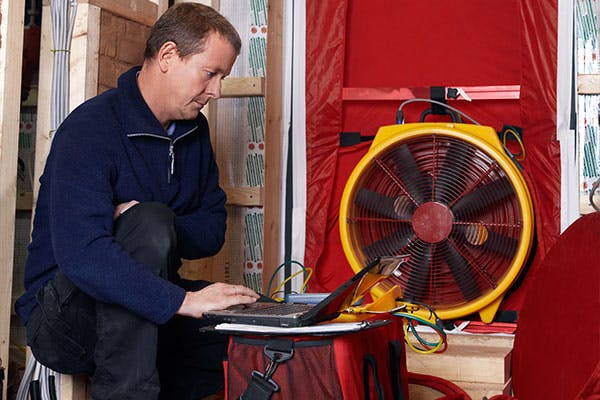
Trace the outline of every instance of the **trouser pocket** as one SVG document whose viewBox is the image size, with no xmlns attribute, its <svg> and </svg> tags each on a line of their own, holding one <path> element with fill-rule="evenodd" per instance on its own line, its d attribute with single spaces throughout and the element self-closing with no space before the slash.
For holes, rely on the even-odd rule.
<svg viewBox="0 0 600 400">
<path fill-rule="evenodd" d="M 34 355 L 40 363 L 58 372 L 67 374 L 82 373 L 90 373 L 94 371 L 93 352 L 96 340 L 93 301 L 59 273 L 56 277 L 39 290 L 36 296 L 37 304 L 32 313 L 27 324 L 27 339 Z"/>
</svg>

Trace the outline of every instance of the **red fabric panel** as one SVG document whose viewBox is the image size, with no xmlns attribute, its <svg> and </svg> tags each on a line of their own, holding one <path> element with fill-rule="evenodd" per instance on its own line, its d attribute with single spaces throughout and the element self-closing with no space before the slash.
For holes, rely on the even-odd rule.
<svg viewBox="0 0 600 400">
<path fill-rule="evenodd" d="M 534 273 L 539 268 L 539 263 L 560 234 L 560 146 L 556 138 L 556 80 L 558 8 L 558 0 L 521 0 L 520 5 L 521 24 L 523 31 L 521 45 L 521 60 L 522 68 L 520 109 L 522 124 L 525 134 L 527 158 L 523 164 L 525 177 L 533 200 L 536 223 L 537 246 L 526 275 L 517 291 L 505 299 L 502 308 L 520 310 L 524 296 L 528 290 L 529 282 L 528 275 Z"/>
<path fill-rule="evenodd" d="M 325 224 L 328 216 L 329 196 L 332 190 L 341 122 L 342 105 L 341 96 L 344 61 L 346 1 L 326 2 L 308 0 L 306 10 L 306 127 L 307 178 L 306 247 L 305 265 L 314 266 L 317 258 L 323 249 L 325 236 Z"/>
<path fill-rule="evenodd" d="M 539 269 L 530 275 L 530 283 L 520 315 L 513 352 L 512 377 L 515 396 L 521 399 L 575 399 L 584 388 L 595 395 L 585 399 L 598 398 L 599 377 L 595 371 L 600 360 L 600 271 L 597 264 L 600 257 L 600 213 L 594 213 L 581 218 L 567 229 L 547 254 Z"/>
<path fill-rule="evenodd" d="M 449 85 L 494 85 L 519 83 L 520 74 L 519 49 L 519 17 L 517 11 L 517 0 L 487 0 L 484 8 L 479 0 L 454 0 L 450 2 L 443 0 L 380 0 L 373 2 L 350 0 L 348 8 L 348 29 L 345 86 L 386 87 Z"/>
<path fill-rule="evenodd" d="M 358 145 L 339 149 L 335 171 L 334 183 L 328 210 L 326 223 L 324 231 L 325 235 L 325 240 L 323 249 L 318 261 L 320 267 L 315 270 L 314 274 L 309 287 L 310 291 L 322 292 L 331 291 L 349 279 L 354 273 L 350 267 L 343 253 L 340 241 L 340 237 L 338 221 L 341 198 L 344 187 L 354 167 L 367 151 L 370 145 L 370 141 Z"/>
<path fill-rule="evenodd" d="M 332 290 L 350 274 L 339 240 L 337 221 L 339 202 L 345 181 L 366 147 L 341 151 L 337 149 L 339 131 L 359 131 L 364 135 L 374 135 L 380 126 L 394 124 L 398 102 L 335 101 L 341 87 L 483 86 L 521 84 L 521 99 L 450 103 L 481 123 L 499 129 L 506 123 L 523 127 L 527 158 L 522 166 L 532 195 L 536 217 L 537 246 L 528 269 L 532 273 L 558 235 L 560 226 L 560 155 L 556 138 L 556 62 L 557 0 L 489 0 L 483 8 L 479 0 L 455 0 L 451 2 L 440 0 L 379 0 L 375 2 L 348 0 L 343 5 L 317 1 L 307 1 L 307 132 L 308 184 L 306 265 L 315 267 L 316 277 L 309 287 L 310 291 Z M 513 289 L 501 308 L 519 310 L 527 284 L 527 275 L 518 290 Z M 415 102 L 404 109 L 407 122 L 415 122 L 428 104 Z M 347 25 L 345 30 L 339 27 L 347 10 Z M 426 121 L 446 120 L 440 116 Z"/>
</svg>

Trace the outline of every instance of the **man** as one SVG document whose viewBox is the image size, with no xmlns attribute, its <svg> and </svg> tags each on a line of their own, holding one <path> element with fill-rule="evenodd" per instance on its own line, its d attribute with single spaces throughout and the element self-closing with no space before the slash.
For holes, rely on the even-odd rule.
<svg viewBox="0 0 600 400">
<path fill-rule="evenodd" d="M 92 381 L 92 398 L 97 399 L 157 399 L 184 399 L 197 399 L 222 388 L 222 372 L 219 368 L 225 351 L 223 337 L 199 334 L 203 312 L 256 301 L 259 295 L 244 286 L 215 283 L 185 281 L 177 275 L 180 257 L 194 259 L 216 254 L 223 244 L 225 229 L 225 194 L 218 185 L 218 172 L 211 149 L 207 121 L 200 111 L 209 100 L 220 97 L 220 81 L 230 73 L 241 46 L 239 36 L 231 24 L 213 9 L 199 4 L 181 3 L 167 10 L 152 29 L 146 46 L 144 63 L 119 77 L 118 86 L 84 103 L 71 113 L 57 131 L 42 177 L 25 274 L 26 293 L 17 301 L 16 310 L 26 323 L 28 342 L 37 360 L 60 373 L 88 373 Z"/>
</svg>

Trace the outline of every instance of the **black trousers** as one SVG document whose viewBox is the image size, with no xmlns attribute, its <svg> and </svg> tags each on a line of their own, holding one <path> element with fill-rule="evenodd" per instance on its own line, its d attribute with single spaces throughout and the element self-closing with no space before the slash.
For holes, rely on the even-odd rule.
<svg viewBox="0 0 600 400">
<path fill-rule="evenodd" d="M 176 400 L 197 399 L 223 389 L 223 373 L 222 362 L 226 355 L 227 337 L 216 333 L 199 331 L 206 324 L 200 319 L 175 316 L 163 326 L 159 326 L 117 305 L 98 301 L 83 293 L 60 272 L 37 292 L 37 303 L 27 323 L 28 343 L 38 361 L 57 372 L 68 374 L 87 373 L 92 381 L 91 397 L 98 400 L 125 399 L 171 399 Z M 189 291 L 199 290 L 210 283 L 202 281 L 191 281 L 180 279 L 176 271 L 180 264 L 176 249 L 176 239 L 173 212 L 161 203 L 140 203 L 120 216 L 115 224 L 115 237 L 125 250 L 159 276 L 170 280 Z"/>
</svg>

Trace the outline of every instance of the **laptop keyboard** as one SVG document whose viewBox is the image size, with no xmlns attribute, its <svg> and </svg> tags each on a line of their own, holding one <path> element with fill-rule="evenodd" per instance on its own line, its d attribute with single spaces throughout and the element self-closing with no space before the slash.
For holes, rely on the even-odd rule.
<svg viewBox="0 0 600 400">
<path fill-rule="evenodd" d="M 255 303 L 245 308 L 236 311 L 239 313 L 248 313 L 264 315 L 284 315 L 296 313 L 305 311 L 310 310 L 314 306 L 309 304 L 293 303 L 275 303 L 271 304 L 263 303 Z"/>
</svg>

